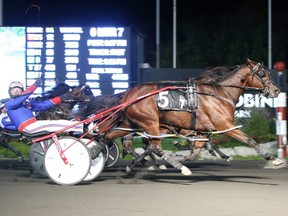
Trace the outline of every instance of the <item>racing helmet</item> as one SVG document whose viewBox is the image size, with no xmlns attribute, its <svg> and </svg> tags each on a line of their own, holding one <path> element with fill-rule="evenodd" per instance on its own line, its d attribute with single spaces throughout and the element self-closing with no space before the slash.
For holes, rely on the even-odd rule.
<svg viewBox="0 0 288 216">
<path fill-rule="evenodd" d="M 8 88 L 8 92 L 11 98 L 12 96 L 12 98 L 16 96 L 12 95 L 11 90 L 12 89 L 17 87 L 23 90 L 21 91 L 24 91 L 24 88 L 22 83 L 18 81 L 14 81 L 10 83 Z"/>
</svg>

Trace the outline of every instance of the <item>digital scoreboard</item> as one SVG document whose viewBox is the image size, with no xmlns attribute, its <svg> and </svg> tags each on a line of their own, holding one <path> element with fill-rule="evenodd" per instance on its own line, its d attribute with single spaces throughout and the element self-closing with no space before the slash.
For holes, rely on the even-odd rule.
<svg viewBox="0 0 288 216">
<path fill-rule="evenodd" d="M 37 93 L 49 90 L 59 82 L 64 82 L 72 86 L 78 85 L 80 83 L 85 83 L 90 86 L 95 96 L 104 94 L 107 95 L 118 93 L 124 91 L 130 87 L 131 79 L 131 68 L 132 64 L 131 51 L 131 29 L 123 27 L 26 27 L 26 85 L 29 86 L 34 83 L 38 77 L 42 77 L 42 88 L 38 88 Z"/>
</svg>

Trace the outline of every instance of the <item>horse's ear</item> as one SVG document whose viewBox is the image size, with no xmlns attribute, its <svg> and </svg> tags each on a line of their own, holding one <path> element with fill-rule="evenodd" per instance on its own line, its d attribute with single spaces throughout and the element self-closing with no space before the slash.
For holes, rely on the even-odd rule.
<svg viewBox="0 0 288 216">
<path fill-rule="evenodd" d="M 251 60 L 248 58 L 247 59 L 247 65 L 250 67 L 254 67 L 255 66 L 255 62 Z"/>
</svg>

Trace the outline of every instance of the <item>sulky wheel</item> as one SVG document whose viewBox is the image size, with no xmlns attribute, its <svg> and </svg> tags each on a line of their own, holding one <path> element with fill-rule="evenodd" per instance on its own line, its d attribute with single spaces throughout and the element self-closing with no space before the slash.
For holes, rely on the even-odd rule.
<svg viewBox="0 0 288 216">
<path fill-rule="evenodd" d="M 92 162 L 90 170 L 88 174 L 85 178 L 84 181 L 91 181 L 95 179 L 100 175 L 103 170 L 105 163 L 106 159 L 103 153 L 101 151 L 95 159 L 92 159 Z M 86 138 L 82 138 L 81 141 L 85 144 L 89 143 L 87 144 L 88 149 L 93 146 L 99 144 L 95 141 L 91 141 L 93 142 L 88 143 L 90 140 Z"/>
<path fill-rule="evenodd" d="M 106 148 L 105 150 L 107 151 L 105 153 L 107 158 L 106 159 L 105 167 L 112 167 L 118 160 L 120 155 L 120 151 L 118 146 L 116 142 L 112 141 L 110 141 L 107 146 L 108 146 L 108 152 Z"/>
<path fill-rule="evenodd" d="M 52 142 L 51 138 L 50 140 L 46 140 L 34 143 L 32 145 L 29 152 L 29 158 L 30 164 L 33 170 L 34 171 L 39 174 L 45 176 L 47 176 L 47 174 L 44 167 L 44 158 L 45 152 L 49 146 Z"/>
<path fill-rule="evenodd" d="M 47 150 L 44 157 L 44 164 L 46 172 L 49 178 L 56 183 L 62 185 L 74 185 L 80 183 L 87 175 L 91 167 L 91 157 L 88 149 L 85 144 L 73 137 L 65 136 L 59 138 L 57 142 L 50 145 Z M 62 158 L 58 150 L 61 151 L 61 148 L 63 153 Z"/>
</svg>

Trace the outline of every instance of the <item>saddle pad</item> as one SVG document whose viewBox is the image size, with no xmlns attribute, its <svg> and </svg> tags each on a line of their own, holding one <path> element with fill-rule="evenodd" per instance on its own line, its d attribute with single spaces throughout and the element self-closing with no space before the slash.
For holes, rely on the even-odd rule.
<svg viewBox="0 0 288 216">
<path fill-rule="evenodd" d="M 195 97 L 192 101 L 190 99 L 190 103 L 188 103 L 187 92 L 176 90 L 167 90 L 169 91 L 164 91 L 157 94 L 156 96 L 156 100 L 158 107 L 159 110 L 172 110 L 185 111 L 192 112 L 192 110 L 194 110 L 196 106 L 196 101 Z"/>
</svg>

